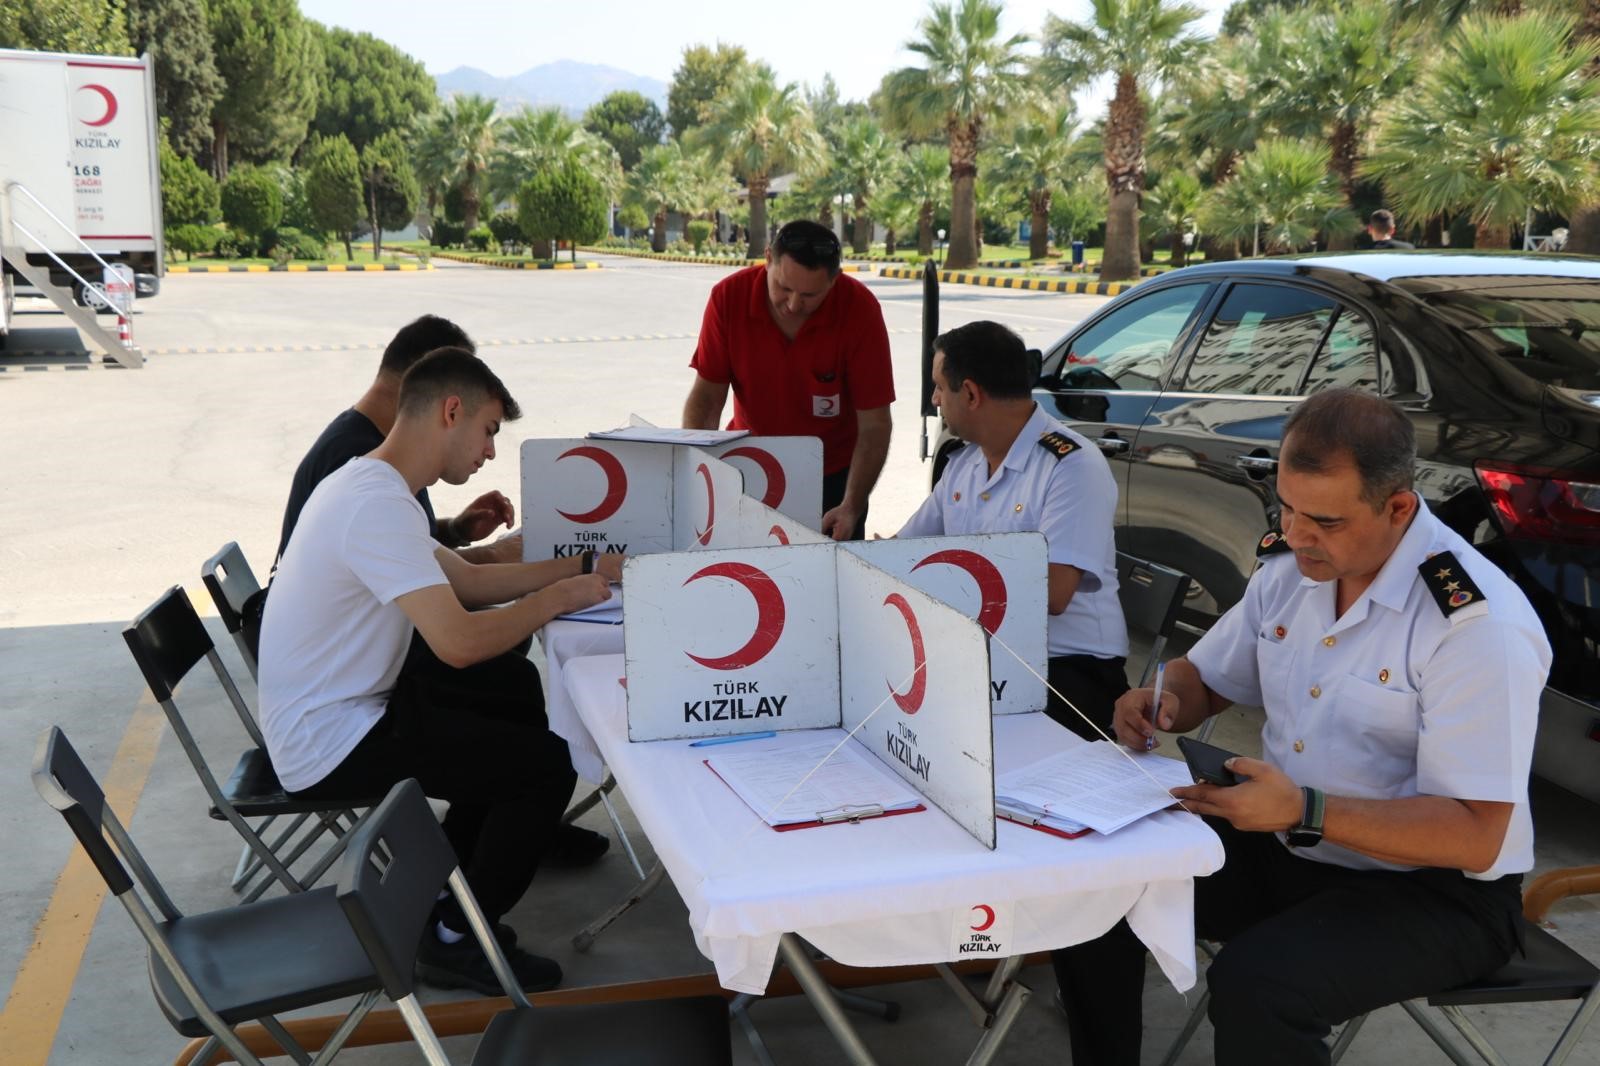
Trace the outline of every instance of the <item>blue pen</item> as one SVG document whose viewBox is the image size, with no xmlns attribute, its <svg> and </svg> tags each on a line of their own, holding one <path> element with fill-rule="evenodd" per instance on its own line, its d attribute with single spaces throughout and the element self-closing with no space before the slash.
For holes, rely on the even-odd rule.
<svg viewBox="0 0 1600 1066">
<path fill-rule="evenodd" d="M 1159 709 L 1164 681 L 1165 663 L 1161 661 L 1157 667 L 1154 684 L 1154 690 L 1151 714 L 1151 723 L 1154 728 L 1159 728 Z M 1152 735 L 1146 739 L 1146 750 L 1153 750 L 1155 739 Z"/>
<path fill-rule="evenodd" d="M 745 734 L 707 738 L 693 741 L 688 745 L 692 747 L 705 747 L 746 741 L 772 738 L 776 736 L 775 731 L 763 731 Z"/>
</svg>

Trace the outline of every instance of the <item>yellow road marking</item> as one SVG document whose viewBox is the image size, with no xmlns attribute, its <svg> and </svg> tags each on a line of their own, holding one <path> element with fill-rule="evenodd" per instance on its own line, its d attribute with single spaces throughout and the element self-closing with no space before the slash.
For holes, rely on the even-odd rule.
<svg viewBox="0 0 1600 1066">
<path fill-rule="evenodd" d="M 14 981 L 0 1018 L 0 1041 L 8 1066 L 44 1066 L 48 1058 L 107 889 L 81 847 L 74 846 Z M 131 820 L 155 757 L 164 724 L 164 714 L 147 691 L 133 712 L 103 783 L 107 800 L 126 826 Z"/>
</svg>

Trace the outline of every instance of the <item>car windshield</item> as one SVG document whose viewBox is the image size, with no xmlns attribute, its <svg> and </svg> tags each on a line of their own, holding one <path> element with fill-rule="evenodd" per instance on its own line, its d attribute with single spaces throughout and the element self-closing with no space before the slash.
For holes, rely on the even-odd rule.
<svg viewBox="0 0 1600 1066">
<path fill-rule="evenodd" d="M 1516 369 L 1543 384 L 1576 389 L 1600 389 L 1600 280 L 1542 277 L 1492 276 L 1397 278 L 1393 283 L 1423 300 L 1448 323 L 1464 331 Z"/>
</svg>

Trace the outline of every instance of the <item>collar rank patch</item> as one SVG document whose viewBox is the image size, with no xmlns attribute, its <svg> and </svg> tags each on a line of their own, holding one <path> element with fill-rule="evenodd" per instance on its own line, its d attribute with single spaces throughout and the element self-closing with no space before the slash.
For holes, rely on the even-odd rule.
<svg viewBox="0 0 1600 1066">
<path fill-rule="evenodd" d="M 1077 444 L 1065 435 L 1055 431 L 1050 431 L 1041 434 L 1038 445 L 1060 460 L 1079 448 Z"/>
<path fill-rule="evenodd" d="M 1452 554 L 1447 551 L 1431 556 L 1419 566 L 1419 574 L 1443 614 L 1448 617 L 1461 608 L 1483 601 L 1485 596 Z"/>
<path fill-rule="evenodd" d="M 1290 550 L 1283 533 L 1276 528 L 1265 533 L 1258 543 L 1256 554 L 1258 558 Z"/>
</svg>

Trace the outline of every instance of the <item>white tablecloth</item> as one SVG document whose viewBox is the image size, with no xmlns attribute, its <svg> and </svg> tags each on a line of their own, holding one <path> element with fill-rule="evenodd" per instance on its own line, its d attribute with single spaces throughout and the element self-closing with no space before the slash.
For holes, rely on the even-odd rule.
<svg viewBox="0 0 1600 1066">
<path fill-rule="evenodd" d="M 938 810 L 781 833 L 769 828 L 701 762 L 717 748 L 691 748 L 686 741 L 628 742 L 621 654 L 566 660 L 561 670 L 569 696 L 690 911 L 690 922 L 701 951 L 712 960 L 725 989 L 760 994 L 769 982 L 781 933 L 794 932 L 843 964 L 866 967 L 958 960 L 952 930 L 964 929 L 980 903 L 1008 916 L 1011 929 L 1004 955 L 1052 949 L 1099 936 L 1124 916 L 1180 992 L 1195 984 L 1192 878 L 1214 872 L 1224 862 L 1221 842 L 1197 817 L 1178 811 L 1163 812 L 1109 836 L 1091 835 L 1071 841 L 1001 821 L 996 851 L 986 849 Z M 1018 766 L 1082 741 L 1040 713 L 995 717 L 996 766 Z"/>
<path fill-rule="evenodd" d="M 547 715 L 551 731 L 568 742 L 574 768 L 581 777 L 595 784 L 604 782 L 605 763 L 593 738 L 577 712 L 564 679 L 565 663 L 586 656 L 614 655 L 623 651 L 623 625 L 557 619 L 546 624 L 538 633 L 546 657 Z"/>
</svg>

